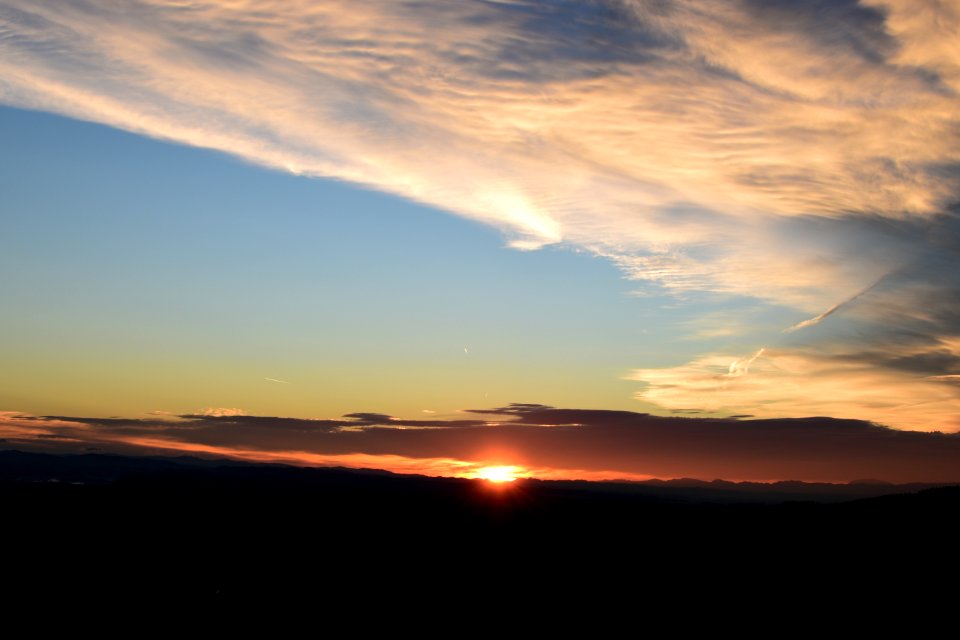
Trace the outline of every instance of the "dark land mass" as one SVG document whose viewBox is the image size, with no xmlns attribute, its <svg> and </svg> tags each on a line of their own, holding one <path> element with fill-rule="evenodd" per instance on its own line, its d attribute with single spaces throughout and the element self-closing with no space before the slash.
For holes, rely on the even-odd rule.
<svg viewBox="0 0 960 640">
<path fill-rule="evenodd" d="M 58 455 L 5 451 L 0 452 L 0 499 L 2 506 L 3 589 L 5 593 L 60 598 L 78 594 L 149 594 L 172 602 L 180 599 L 248 597 L 310 594 L 333 602 L 407 590 L 423 585 L 465 592 L 499 580 L 510 590 L 606 588 L 625 583 L 637 594 L 649 590 L 681 596 L 689 589 L 753 588 L 814 583 L 824 593 L 880 587 L 896 578 L 915 589 L 932 575 L 957 575 L 956 522 L 960 507 L 960 487 L 866 482 L 838 485 L 791 482 L 768 484 L 684 480 L 637 483 L 521 480 L 504 486 L 481 481 L 393 474 L 384 471 L 266 465 L 185 457 L 130 457 L 100 454 Z"/>
</svg>

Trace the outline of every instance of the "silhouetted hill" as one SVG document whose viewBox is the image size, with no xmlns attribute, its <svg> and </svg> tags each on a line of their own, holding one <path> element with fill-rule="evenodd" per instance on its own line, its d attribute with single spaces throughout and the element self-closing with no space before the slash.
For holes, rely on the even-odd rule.
<svg viewBox="0 0 960 640">
<path fill-rule="evenodd" d="M 794 483 L 763 485 L 712 482 L 614 483 L 524 481 L 497 487 L 482 481 L 391 474 L 387 472 L 232 463 L 191 458 L 132 458 L 100 455 L 58 456 L 0 451 L 0 498 L 6 518 L 0 542 L 8 553 L 4 589 L 64 596 L 81 589 L 204 597 L 307 592 L 335 600 L 400 581 L 446 580 L 458 583 L 501 572 L 521 581 L 601 583 L 632 576 L 660 589 L 685 589 L 692 576 L 773 582 L 840 568 L 862 580 L 882 579 L 892 567 L 937 566 L 951 572 L 957 561 L 929 544 L 930 538 L 951 530 L 960 502 L 960 487 L 941 487 L 906 493 L 903 487 L 860 485 L 856 487 Z"/>
<path fill-rule="evenodd" d="M 225 460 L 212 461 L 187 456 L 173 457 L 135 457 L 107 454 L 59 455 L 8 450 L 0 452 L 0 481 L 50 481 L 96 483 L 113 481 L 128 474 L 178 469 L 186 467 L 209 467 L 228 466 L 232 462 Z"/>
<path fill-rule="evenodd" d="M 221 458 L 212 459 L 189 456 L 129 456 L 96 453 L 64 455 L 7 450 L 0 452 L 0 482 L 57 482 L 87 484 L 99 484 L 152 474 L 193 469 L 217 469 L 226 481 L 237 482 L 244 476 L 243 472 L 226 473 L 227 468 L 242 470 L 273 469 L 265 473 L 274 481 L 284 478 L 290 483 L 316 486 L 344 473 L 355 480 L 372 475 L 397 480 L 417 478 L 438 485 L 455 479 L 393 474 L 385 470 L 363 469 L 297 467 L 283 464 L 252 463 Z M 735 504 L 746 503 L 775 504 L 788 501 L 841 502 L 898 493 L 910 493 L 941 485 L 919 483 L 898 485 L 879 481 L 860 481 L 848 484 L 813 483 L 786 481 L 770 483 L 711 481 L 684 478 L 673 480 L 625 481 L 559 481 L 525 480 L 520 482 L 547 491 L 562 491 L 627 494 L 657 502 Z"/>
</svg>

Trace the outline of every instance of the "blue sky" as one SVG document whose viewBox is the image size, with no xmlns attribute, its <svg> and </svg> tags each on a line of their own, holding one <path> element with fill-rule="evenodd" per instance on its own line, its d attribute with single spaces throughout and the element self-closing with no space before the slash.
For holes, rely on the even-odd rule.
<svg viewBox="0 0 960 640">
<path fill-rule="evenodd" d="M 216 152 L 159 142 L 99 125 L 5 107 L 0 112 L 4 247 L 0 260 L 3 273 L 3 405 L 34 413 L 94 412 L 101 415 L 160 410 L 180 413 L 212 405 L 295 415 L 335 415 L 360 408 L 407 414 L 425 409 L 441 411 L 522 401 L 636 409 L 646 406 L 632 397 L 639 384 L 621 379 L 637 366 L 666 366 L 681 362 L 703 344 L 684 340 L 680 324 L 695 318 L 699 307 L 660 295 L 632 296 L 639 288 L 606 260 L 562 246 L 532 251 L 511 250 L 498 230 L 401 199 L 336 181 L 306 178 L 261 168 Z"/>
</svg>

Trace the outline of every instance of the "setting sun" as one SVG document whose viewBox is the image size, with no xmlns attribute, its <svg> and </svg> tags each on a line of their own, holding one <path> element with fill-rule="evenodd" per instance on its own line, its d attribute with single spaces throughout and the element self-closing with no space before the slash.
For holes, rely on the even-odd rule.
<svg viewBox="0 0 960 640">
<path fill-rule="evenodd" d="M 515 481 L 524 472 L 521 466 L 494 466 L 484 467 L 478 470 L 472 477 L 486 480 L 493 483 L 507 483 Z"/>
</svg>

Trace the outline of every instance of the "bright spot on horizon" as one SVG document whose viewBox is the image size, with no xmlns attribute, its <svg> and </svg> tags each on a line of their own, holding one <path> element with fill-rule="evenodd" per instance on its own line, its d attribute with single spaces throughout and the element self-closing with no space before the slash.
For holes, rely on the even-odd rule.
<svg viewBox="0 0 960 640">
<path fill-rule="evenodd" d="M 508 483 L 513 482 L 519 478 L 525 472 L 522 467 L 511 465 L 505 465 L 503 466 L 490 466 L 481 468 L 474 473 L 471 477 L 485 480 L 492 483 Z"/>
</svg>

